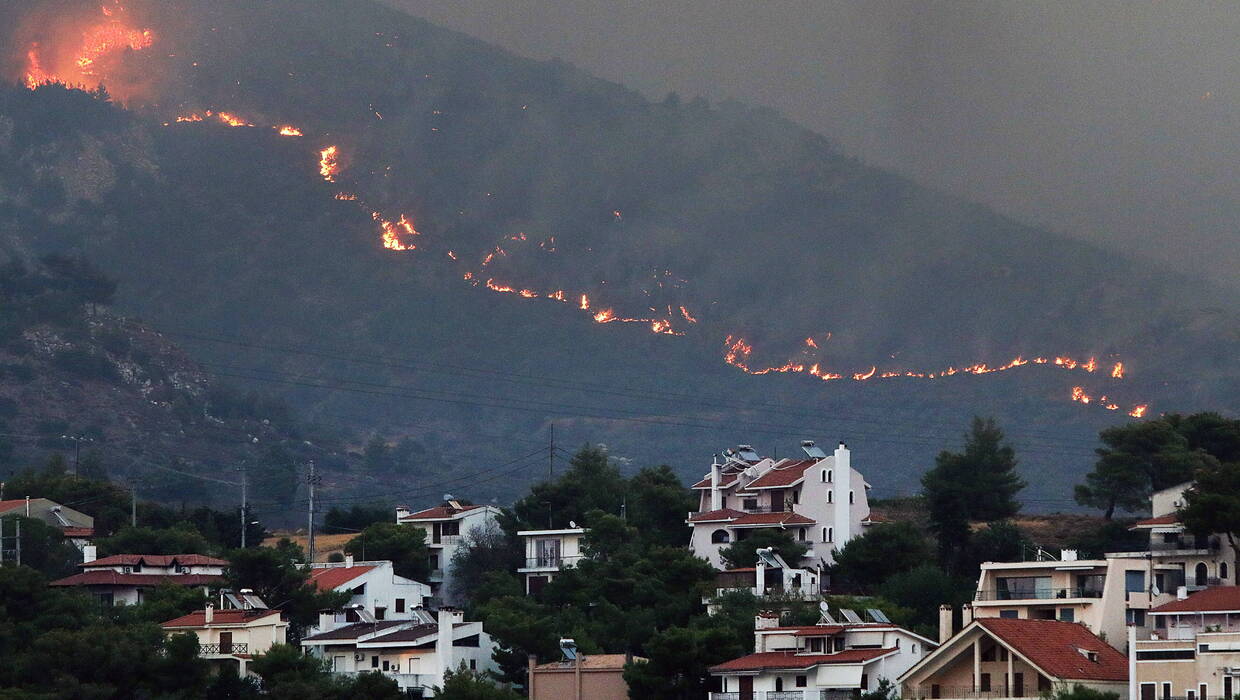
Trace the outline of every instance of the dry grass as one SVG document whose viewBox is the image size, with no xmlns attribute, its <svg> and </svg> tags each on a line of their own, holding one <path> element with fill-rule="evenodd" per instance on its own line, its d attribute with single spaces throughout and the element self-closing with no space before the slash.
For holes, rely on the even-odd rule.
<svg viewBox="0 0 1240 700">
<path fill-rule="evenodd" d="M 324 562 L 333 553 L 338 552 L 343 555 L 344 546 L 357 534 L 316 534 L 315 541 L 316 550 L 315 555 L 315 562 Z M 263 547 L 275 547 L 280 540 L 286 538 L 305 549 L 307 544 L 307 537 L 304 531 L 293 532 L 289 531 L 276 531 L 262 542 Z"/>
</svg>

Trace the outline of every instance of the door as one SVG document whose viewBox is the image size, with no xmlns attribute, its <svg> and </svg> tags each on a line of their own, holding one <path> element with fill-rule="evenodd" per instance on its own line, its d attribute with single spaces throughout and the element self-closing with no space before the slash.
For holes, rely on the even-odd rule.
<svg viewBox="0 0 1240 700">
<path fill-rule="evenodd" d="M 1153 683 L 1142 683 L 1140 686 L 1140 700 L 1155 700 L 1156 696 L 1156 685 Z"/>
<path fill-rule="evenodd" d="M 345 671 L 346 657 L 342 655 L 337 655 L 332 657 L 332 671 L 334 672 L 341 673 Z"/>
<path fill-rule="evenodd" d="M 1013 697 L 1024 697 L 1024 684 L 1023 673 L 1013 673 Z"/>
<path fill-rule="evenodd" d="M 221 632 L 219 636 L 219 648 L 221 654 L 232 654 L 232 632 Z"/>
<path fill-rule="evenodd" d="M 740 700 L 754 700 L 753 683 L 753 676 L 741 676 L 739 686 L 739 696 Z"/>
</svg>

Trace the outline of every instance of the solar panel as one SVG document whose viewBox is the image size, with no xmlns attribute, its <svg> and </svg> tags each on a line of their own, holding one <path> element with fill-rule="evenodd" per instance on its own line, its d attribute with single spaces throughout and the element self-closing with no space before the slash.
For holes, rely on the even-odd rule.
<svg viewBox="0 0 1240 700">
<path fill-rule="evenodd" d="M 757 453 L 751 445 L 741 445 L 737 447 L 738 457 L 746 462 L 756 462 L 761 461 L 761 457 Z"/>
<path fill-rule="evenodd" d="M 854 623 L 862 623 L 862 621 L 854 610 L 841 608 L 839 612 L 847 622 Z"/>
<path fill-rule="evenodd" d="M 782 568 L 782 567 L 776 558 L 771 548 L 756 549 L 759 561 L 767 567 L 778 568 Z"/>
<path fill-rule="evenodd" d="M 574 640 L 570 639 L 560 639 L 560 648 L 565 660 L 572 661 L 577 658 L 577 647 Z"/>
<path fill-rule="evenodd" d="M 891 624 L 891 620 L 886 616 L 884 612 L 878 609 L 873 609 L 871 608 L 866 611 L 869 617 L 875 622 Z"/>
<path fill-rule="evenodd" d="M 827 455 L 820 447 L 817 447 L 813 441 L 806 440 L 801 443 L 801 447 L 808 457 L 815 459 L 825 459 Z"/>
</svg>

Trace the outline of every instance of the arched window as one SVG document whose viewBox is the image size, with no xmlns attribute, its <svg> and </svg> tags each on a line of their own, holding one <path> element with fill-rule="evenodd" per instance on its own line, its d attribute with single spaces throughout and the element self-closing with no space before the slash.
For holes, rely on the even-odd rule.
<svg viewBox="0 0 1240 700">
<path fill-rule="evenodd" d="M 833 475 L 831 470 L 827 470 L 825 473 L 826 475 L 825 480 L 829 483 L 833 481 Z"/>
<path fill-rule="evenodd" d="M 1226 562 L 1221 562 L 1219 565 L 1219 579 L 1225 581 L 1228 577 L 1228 567 Z"/>
<path fill-rule="evenodd" d="M 712 533 L 711 538 L 712 543 L 720 544 L 721 543 L 730 543 L 730 535 L 725 529 L 717 529 Z"/>
<path fill-rule="evenodd" d="M 827 503 L 833 503 L 833 491 L 828 491 L 827 494 Z"/>
<path fill-rule="evenodd" d="M 1200 561 L 1195 568 L 1195 585 L 1199 586 L 1203 586 L 1207 585 L 1208 571 L 1206 564 Z"/>
<path fill-rule="evenodd" d="M 798 529 L 798 541 L 806 541 L 806 528 L 803 527 Z"/>
<path fill-rule="evenodd" d="M 849 503 L 852 504 L 855 502 L 855 492 L 850 490 L 849 495 Z"/>
<path fill-rule="evenodd" d="M 821 479 L 822 483 L 827 483 L 828 481 L 827 470 L 822 470 L 821 475 Z"/>
<path fill-rule="evenodd" d="M 822 530 L 822 542 L 829 542 L 829 528 L 824 527 Z"/>
</svg>

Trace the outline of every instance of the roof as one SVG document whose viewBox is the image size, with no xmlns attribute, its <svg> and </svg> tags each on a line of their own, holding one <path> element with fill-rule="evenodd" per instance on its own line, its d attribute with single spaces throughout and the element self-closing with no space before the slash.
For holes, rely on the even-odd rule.
<svg viewBox="0 0 1240 700">
<path fill-rule="evenodd" d="M 302 641 L 350 640 L 382 630 L 409 623 L 409 620 L 388 620 L 386 621 L 377 621 L 373 623 L 356 623 L 347 625 L 307 637 Z"/>
<path fill-rule="evenodd" d="M 729 474 L 721 474 L 720 479 L 720 488 L 726 488 L 736 483 L 739 477 L 739 473 L 733 473 Z M 690 489 L 707 489 L 711 488 L 711 479 L 709 476 L 691 486 Z"/>
<path fill-rule="evenodd" d="M 745 489 L 754 489 L 777 488 L 791 486 L 802 479 L 806 470 L 818 460 L 797 460 L 778 464 L 764 474 L 748 484 Z"/>
<path fill-rule="evenodd" d="M 1109 645 L 1081 624 L 1051 620 L 992 618 L 985 618 L 974 621 L 998 639 L 1046 673 L 1062 680 L 1126 681 L 1128 677 L 1128 661 L 1125 655 Z M 1097 660 L 1092 662 L 1080 650 L 1095 652 Z"/>
<path fill-rule="evenodd" d="M 19 507 L 24 507 L 26 500 L 24 499 L 15 499 L 11 500 L 0 500 L 0 513 L 9 511 Z"/>
<path fill-rule="evenodd" d="M 419 520 L 434 520 L 449 519 L 461 513 L 462 513 L 485 507 L 481 505 L 462 505 L 458 508 L 454 508 L 449 506 L 438 506 L 407 515 L 400 518 L 400 522 L 405 522 Z"/>
<path fill-rule="evenodd" d="M 710 672 L 715 673 L 734 671 L 752 671 L 770 669 L 807 669 L 817 665 L 836 664 L 850 664 L 863 663 L 895 651 L 895 648 L 882 648 L 878 649 L 849 649 L 830 654 L 798 654 L 793 651 L 760 652 L 741 657 L 710 668 Z"/>
<path fill-rule="evenodd" d="M 697 522 L 714 522 L 731 520 L 746 515 L 744 512 L 729 508 L 700 512 L 689 517 L 688 522 L 692 523 Z"/>
<path fill-rule="evenodd" d="M 240 626 L 270 616 L 280 616 L 280 610 L 260 609 L 251 609 L 247 610 L 235 609 L 225 609 L 223 610 L 213 610 L 212 626 Z M 164 628 L 190 628 L 206 626 L 205 611 L 199 610 L 165 622 L 160 625 Z"/>
<path fill-rule="evenodd" d="M 1172 513 L 1138 521 L 1131 527 L 1133 528 L 1154 527 L 1164 525 L 1174 525 L 1179 523 L 1179 513 Z"/>
<path fill-rule="evenodd" d="M 335 567 L 315 568 L 311 569 L 309 582 L 321 591 L 330 591 L 376 568 L 375 566 L 344 566 L 342 567 Z"/>
<path fill-rule="evenodd" d="M 70 526 L 62 528 L 63 535 L 66 537 L 75 538 L 90 538 L 94 536 L 94 530 L 90 527 L 80 527 Z"/>
<path fill-rule="evenodd" d="M 584 670 L 622 670 L 629 659 L 625 654 L 594 654 L 580 656 L 580 667 Z M 558 661 L 534 666 L 535 671 L 553 672 L 558 671 L 573 671 L 576 667 L 573 662 L 565 661 Z M 631 657 L 633 662 L 644 662 L 649 661 L 643 657 Z"/>
<path fill-rule="evenodd" d="M 83 572 L 51 582 L 50 586 L 86 586 L 101 585 L 155 587 L 165 583 L 183 586 L 196 586 L 222 583 L 224 579 L 223 575 L 207 574 L 185 574 L 179 575 L 157 574 L 141 574 L 123 573 L 108 569 Z"/>
<path fill-rule="evenodd" d="M 157 555 L 119 554 L 97 559 L 93 561 L 80 564 L 81 567 L 88 568 L 141 564 L 146 566 L 169 567 L 178 564 L 188 566 L 212 566 L 223 567 L 228 566 L 229 562 L 225 560 L 198 554 Z"/>
<path fill-rule="evenodd" d="M 874 511 L 871 511 L 871 513 L 863 519 L 862 524 L 868 524 L 889 523 L 894 522 L 892 519 Z"/>
<path fill-rule="evenodd" d="M 410 642 L 414 642 L 433 634 L 437 636 L 438 630 L 438 625 L 434 623 L 414 626 L 404 629 L 399 629 L 379 637 L 369 640 L 369 643 Z M 454 628 L 462 626 L 467 623 L 454 623 Z"/>
<path fill-rule="evenodd" d="M 768 524 L 789 525 L 814 524 L 815 521 L 805 516 L 791 512 L 774 512 L 772 513 L 749 513 L 732 521 L 730 525 L 764 525 Z"/>
<path fill-rule="evenodd" d="M 1196 612 L 1215 612 L 1240 611 L 1240 586 L 1221 586 L 1203 589 L 1190 595 L 1184 599 L 1170 602 L 1157 607 L 1151 610 L 1150 614 L 1166 614 Z"/>
</svg>

